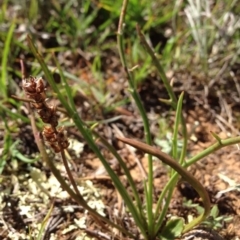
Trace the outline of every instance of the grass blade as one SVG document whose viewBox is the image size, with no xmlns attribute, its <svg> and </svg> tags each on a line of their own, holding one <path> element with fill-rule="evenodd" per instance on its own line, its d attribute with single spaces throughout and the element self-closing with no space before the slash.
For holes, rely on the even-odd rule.
<svg viewBox="0 0 240 240">
<path fill-rule="evenodd" d="M 2 67 L 1 71 L 0 86 L 0 91 L 2 94 L 2 96 L 6 98 L 7 96 L 7 89 L 8 73 L 7 69 L 8 61 L 8 57 L 9 55 L 11 42 L 14 31 L 16 24 L 15 26 L 15 21 L 13 21 L 9 29 L 6 40 L 4 44 L 4 48 L 3 53 L 1 67 Z"/>
<path fill-rule="evenodd" d="M 180 121 L 181 121 L 182 107 L 184 93 L 182 92 L 179 98 L 176 111 L 176 116 L 174 126 L 174 130 L 172 144 L 172 156 L 176 161 L 178 158 L 178 143 L 177 145 L 178 139 L 177 141 L 178 136 L 178 132 Z M 171 177 L 173 173 L 174 172 L 172 172 Z"/>
</svg>

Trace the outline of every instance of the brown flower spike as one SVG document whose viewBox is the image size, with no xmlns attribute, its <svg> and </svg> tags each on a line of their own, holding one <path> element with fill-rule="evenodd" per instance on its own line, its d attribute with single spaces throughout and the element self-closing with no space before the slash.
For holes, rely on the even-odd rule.
<svg viewBox="0 0 240 240">
<path fill-rule="evenodd" d="M 45 139 L 56 153 L 60 152 L 65 149 L 69 146 L 69 143 L 62 127 L 57 128 L 58 122 L 58 118 L 56 114 L 56 108 L 52 106 L 49 106 L 46 102 L 45 86 L 44 81 L 42 78 L 37 78 L 30 76 L 32 77 L 26 78 L 25 77 L 22 81 L 23 90 L 25 91 L 27 97 L 32 100 L 31 104 L 37 111 L 37 112 L 44 123 L 50 124 L 50 126 L 45 126 L 42 133 Z"/>
</svg>

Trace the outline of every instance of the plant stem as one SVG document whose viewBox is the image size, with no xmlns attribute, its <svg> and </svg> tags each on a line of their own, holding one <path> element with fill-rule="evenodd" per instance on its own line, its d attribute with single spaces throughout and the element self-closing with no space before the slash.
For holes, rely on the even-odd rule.
<svg viewBox="0 0 240 240">
<path fill-rule="evenodd" d="M 120 58 L 123 66 L 126 73 L 130 89 L 130 92 L 137 106 L 142 118 L 144 127 L 144 130 L 146 141 L 150 146 L 152 143 L 149 124 L 147 116 L 138 93 L 137 93 L 134 82 L 133 77 L 129 70 L 128 71 L 127 63 L 124 51 L 123 34 L 123 26 L 127 8 L 128 0 L 123 0 L 123 2 L 120 16 L 117 35 L 117 39 L 119 51 Z M 147 192 L 145 192 L 146 204 L 147 204 L 148 224 L 148 233 L 150 238 L 152 237 L 154 225 L 153 222 L 153 215 L 152 211 L 153 201 L 153 173 L 152 156 L 148 154 L 148 185 Z"/>
<path fill-rule="evenodd" d="M 158 71 L 160 76 L 169 95 L 170 99 L 170 103 L 174 110 L 178 109 L 177 108 L 177 102 L 178 104 L 177 98 L 175 94 L 171 85 L 168 80 L 164 70 L 162 66 L 156 56 L 154 52 L 146 40 L 145 37 L 141 31 L 139 26 L 137 24 L 137 30 L 140 41 L 146 50 L 149 55 L 151 56 L 153 63 Z M 183 142 L 183 146 L 179 162 L 180 162 L 181 165 L 184 161 L 186 155 L 187 147 L 187 139 L 188 141 L 187 130 L 185 120 L 183 116 L 183 114 L 181 114 L 181 117 L 182 133 L 184 141 Z"/>
<path fill-rule="evenodd" d="M 118 161 L 125 174 L 129 184 L 130 185 L 133 192 L 134 198 L 135 196 L 135 201 L 137 202 L 138 208 L 143 219 L 144 221 L 144 213 L 143 215 L 142 207 L 140 199 L 136 186 L 128 168 L 127 167 L 124 161 L 123 161 L 121 157 L 112 145 L 108 143 L 108 141 L 103 137 L 95 131 L 93 130 L 92 129 L 93 134 L 100 139 L 100 140 L 108 149 Z M 145 221 L 144 224 L 146 224 Z"/>
<path fill-rule="evenodd" d="M 224 139 L 218 140 L 217 141 L 217 142 L 204 150 L 198 154 L 186 161 L 184 165 L 183 165 L 185 168 L 189 166 L 212 153 L 226 146 L 227 146 L 240 143 L 240 136 L 236 137 L 230 138 L 223 140 Z"/>
<path fill-rule="evenodd" d="M 63 162 L 65 168 L 70 181 L 74 189 L 76 194 L 79 196 L 81 196 L 80 192 L 79 191 L 76 183 L 73 177 L 67 161 L 66 158 L 64 150 L 60 150 L 62 151 L 60 152 Z"/>
<path fill-rule="evenodd" d="M 146 40 L 145 37 L 141 31 L 139 26 L 137 24 L 137 30 L 140 41 L 146 50 L 149 55 L 151 56 L 153 64 L 154 64 L 161 78 L 170 98 L 170 100 L 165 100 L 162 102 L 170 103 L 174 110 L 177 110 L 178 103 L 177 98 L 175 94 L 171 85 L 168 80 L 164 70 L 158 59 L 157 59 L 156 55 Z M 187 130 L 185 120 L 182 112 L 181 111 L 180 116 L 180 117 L 182 128 L 183 141 L 183 145 L 179 162 L 182 165 L 184 162 L 186 154 L 187 148 L 187 140 L 188 142 Z M 165 211 L 161 211 L 159 219 L 163 220 L 165 217 L 166 211 L 168 208 L 173 191 L 173 187 L 169 184 L 169 189 L 165 189 L 170 191 L 168 191 L 167 201 L 164 207 Z M 164 195 L 163 197 L 164 192 L 162 192 L 159 199 L 163 199 Z M 158 210 L 161 203 L 162 202 L 158 201 L 158 205 L 157 208 Z M 177 140 L 175 137 L 175 146 L 177 146 Z M 175 172 L 171 171 L 171 176 L 173 176 Z M 158 213 L 156 211 L 155 214 L 155 219 Z M 176 180 L 172 182 L 176 184 Z"/>
</svg>

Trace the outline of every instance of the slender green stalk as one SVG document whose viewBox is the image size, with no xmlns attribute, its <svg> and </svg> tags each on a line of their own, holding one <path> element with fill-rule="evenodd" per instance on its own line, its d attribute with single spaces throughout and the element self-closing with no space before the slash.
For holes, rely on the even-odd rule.
<svg viewBox="0 0 240 240">
<path fill-rule="evenodd" d="M 177 98 L 175 94 L 171 85 L 168 80 L 164 70 L 156 56 L 154 52 L 146 40 L 145 37 L 141 31 L 139 26 L 137 24 L 137 30 L 140 41 L 150 56 L 151 56 L 153 64 L 154 64 L 169 95 L 170 99 L 171 100 L 165 100 L 170 103 L 174 110 L 178 109 L 177 108 Z M 183 145 L 181 154 L 179 162 L 180 162 L 181 165 L 184 161 L 186 155 L 187 147 L 187 139 L 188 141 L 187 130 L 185 120 L 182 113 L 181 115 L 182 134 L 182 136 L 183 134 Z"/>
<path fill-rule="evenodd" d="M 173 191 L 177 182 L 177 178 L 173 181 L 172 182 L 172 177 L 176 170 L 172 168 L 171 173 L 171 178 L 166 185 L 161 193 L 157 203 L 157 205 L 155 213 L 155 219 L 157 219 L 155 227 L 155 233 L 157 232 L 162 225 L 163 222 L 167 212 L 170 202 L 172 197 Z M 182 110 L 182 106 L 183 98 L 184 94 L 182 92 L 179 98 L 177 106 L 175 122 L 174 127 L 174 131 L 172 145 L 173 152 L 172 156 L 175 161 L 177 161 L 177 155 L 178 149 L 177 142 L 179 123 L 181 118 Z M 164 198 L 167 193 L 166 201 L 162 210 L 159 215 L 160 208 L 162 204 Z"/>
<path fill-rule="evenodd" d="M 62 71 L 62 69 L 60 65 L 54 55 L 55 54 L 52 54 L 60 74 L 61 78 L 63 81 L 63 85 L 66 90 L 69 102 L 70 102 L 70 105 L 74 112 L 75 111 L 76 113 L 76 108 L 71 94 L 71 90 Z M 63 160 L 64 165 L 71 183 L 73 185 L 75 192 L 79 195 L 80 195 L 79 191 L 77 187 L 77 185 L 73 177 L 69 168 L 68 163 L 65 156 L 64 150 L 60 152 Z"/>
<path fill-rule="evenodd" d="M 166 102 L 170 103 L 174 110 L 178 110 L 178 103 L 177 98 L 174 92 L 172 87 L 167 78 L 164 70 L 156 56 L 154 52 L 146 40 L 138 25 L 137 28 L 138 35 L 142 44 L 145 48 L 149 55 L 151 56 L 153 63 L 158 71 L 161 78 L 171 100 L 167 100 L 163 101 Z M 157 225 L 158 224 L 160 227 L 164 218 L 169 204 L 172 197 L 173 190 L 173 186 L 171 185 L 167 185 L 168 188 L 167 188 L 165 192 L 162 192 L 159 198 L 162 201 L 158 201 L 157 209 L 159 209 L 163 199 L 164 195 L 169 189 L 168 194 L 166 201 L 166 204 L 164 208 L 164 211 L 162 211 L 159 217 Z M 179 162 L 182 165 L 185 159 L 187 148 L 187 140 L 188 142 L 187 130 L 185 120 L 181 111 L 179 111 L 181 122 L 182 128 L 183 141 L 183 145 Z M 176 118 L 177 122 L 178 123 L 174 123 L 178 125 L 179 117 Z M 176 179 L 172 184 L 175 183 L 176 185 Z M 177 152 L 177 145 L 175 149 Z M 175 151 L 173 155 L 176 155 Z M 173 173 L 172 171 L 171 176 Z M 172 143 L 175 144 L 177 143 Z M 156 216 L 157 212 L 155 215 Z"/>
<path fill-rule="evenodd" d="M 220 149 L 226 146 L 227 146 L 240 143 L 240 136 L 236 137 L 230 138 L 224 140 L 222 139 L 221 141 L 217 140 L 217 142 L 201 152 L 188 160 L 186 162 L 184 165 L 184 167 L 187 167 L 195 163 L 201 159 Z"/>
<path fill-rule="evenodd" d="M 144 220 L 141 205 L 140 198 L 138 193 L 134 182 L 128 168 L 127 167 L 125 163 L 115 149 L 100 135 L 95 131 L 92 130 L 92 133 L 98 137 L 101 141 L 110 151 L 116 158 L 119 162 L 119 163 L 123 170 L 131 187 L 136 201 L 138 206 L 139 213 L 142 217 L 143 221 Z M 71 90 L 68 84 L 64 75 L 61 67 L 54 55 L 53 55 L 56 64 L 62 80 L 63 80 L 64 87 L 66 90 L 67 95 L 71 106 L 74 111 L 76 111 L 76 108 L 71 94 Z"/>
<path fill-rule="evenodd" d="M 154 219 L 157 219 L 154 230 L 155 234 L 159 231 L 160 227 L 161 227 L 167 212 L 170 202 L 172 197 L 173 191 L 177 182 L 176 178 L 173 182 L 172 180 L 172 176 L 175 172 L 175 169 L 172 168 L 171 173 L 171 178 L 166 185 L 161 193 L 157 203 Z M 172 144 L 172 156 L 175 161 L 177 161 L 178 146 L 177 144 L 178 130 L 182 112 L 182 108 L 183 96 L 184 96 L 183 92 L 182 92 L 179 98 L 177 106 L 175 122 L 174 126 L 174 130 Z M 160 208 L 162 204 L 164 198 L 167 193 L 169 193 L 168 194 L 166 198 L 164 206 L 160 214 L 159 215 Z"/>
<path fill-rule="evenodd" d="M 178 175 L 175 171 L 175 173 L 169 180 L 163 189 L 161 194 L 158 200 L 157 205 L 155 212 L 155 216 L 156 221 L 154 229 L 155 234 L 157 234 L 157 233 L 161 227 L 165 218 L 168 208 L 174 188 L 171 186 L 175 186 L 177 182 L 178 178 L 174 176 L 176 175 L 177 177 Z M 161 209 L 161 213 L 159 214 L 160 211 L 161 204 L 163 203 L 163 200 L 167 193 L 168 193 L 163 209 Z M 158 217 L 158 213 L 159 215 Z"/>
<path fill-rule="evenodd" d="M 184 96 L 183 92 L 182 92 L 179 98 L 176 111 L 176 115 L 175 119 L 174 128 L 172 144 L 172 156 L 176 161 L 178 157 L 178 143 L 177 145 L 178 139 L 178 132 L 180 120 L 181 119 L 182 109 L 183 96 Z"/>
<path fill-rule="evenodd" d="M 3 22 L 5 19 L 5 17 L 7 10 L 9 0 L 3 0 L 2 2 L 1 0 L 1 5 L 0 18 L 0 22 Z"/>
<path fill-rule="evenodd" d="M 65 89 L 67 94 L 69 103 L 74 112 L 78 111 L 77 110 L 72 96 L 72 92 L 68 83 L 67 82 L 66 78 L 62 70 L 61 66 L 57 60 L 54 54 L 52 54 L 52 55 L 54 59 L 54 61 L 56 65 L 60 75 L 63 82 L 62 85 Z"/>
<path fill-rule="evenodd" d="M 139 210 L 143 220 L 145 220 L 141 202 L 140 197 L 136 188 L 136 185 L 133 180 L 128 168 L 127 167 L 125 163 L 122 159 L 121 157 L 112 145 L 109 144 L 106 139 L 105 139 L 99 134 L 95 131 L 93 131 L 93 134 L 100 139 L 100 140 L 108 149 L 118 161 L 125 174 L 131 188 L 133 192 L 135 199 L 137 203 L 138 207 Z M 146 221 L 144 224 L 146 225 Z"/>
<path fill-rule="evenodd" d="M 171 201 L 173 192 L 178 180 L 178 172 L 174 171 L 175 173 L 173 173 L 171 178 L 166 185 L 163 190 L 159 198 L 157 205 L 157 209 L 159 212 L 159 210 L 164 198 L 165 197 L 165 202 L 164 206 L 159 216 L 156 221 L 155 229 L 155 233 L 157 233 L 162 225 L 164 220 L 169 206 Z M 174 178 L 175 174 L 176 174 L 176 178 Z M 166 198 L 165 195 L 167 194 L 167 196 Z M 155 216 L 157 216 L 156 214 Z"/>
<path fill-rule="evenodd" d="M 54 207 L 54 204 L 52 203 L 50 208 L 47 213 L 47 214 L 44 218 L 41 224 L 40 229 L 38 233 L 37 239 L 35 240 L 39 240 L 43 239 L 43 236 L 46 225 L 50 218 Z"/>
<path fill-rule="evenodd" d="M 134 82 L 133 77 L 129 70 L 128 71 L 127 63 L 124 51 L 123 34 L 123 28 L 128 2 L 128 0 L 124 0 L 122 6 L 119 22 L 118 26 L 117 39 L 119 51 L 120 58 L 125 71 L 126 72 L 131 94 L 137 106 L 143 121 L 143 122 L 146 141 L 151 146 L 152 142 L 149 124 L 147 116 L 138 93 L 137 93 Z M 152 211 L 153 201 L 153 173 L 152 156 L 148 154 L 148 185 L 147 192 L 145 192 L 145 197 L 147 205 L 148 225 L 148 234 L 150 238 L 152 237 L 154 225 L 153 222 L 153 215 Z"/>
<path fill-rule="evenodd" d="M 76 183 L 73 177 L 67 161 L 66 158 L 65 154 L 64 149 L 60 152 L 63 162 L 65 168 L 69 179 L 74 189 L 76 194 L 79 196 L 81 195 L 79 191 Z"/>
<path fill-rule="evenodd" d="M 7 123 L 7 119 L 5 117 L 3 113 L 2 115 L 0 111 L 0 115 L 2 116 L 2 120 L 4 124 L 5 130 L 4 134 L 3 145 L 0 161 L 0 175 L 1 175 L 3 170 L 6 163 L 9 158 L 11 145 L 12 145 L 11 131 Z"/>
<path fill-rule="evenodd" d="M 6 40 L 4 44 L 3 54 L 2 59 L 1 67 L 2 67 L 1 71 L 0 88 L 1 93 L 2 91 L 2 96 L 6 98 L 7 96 L 7 81 L 9 81 L 7 74 L 7 67 L 9 54 L 10 50 L 10 46 L 12 38 L 16 24 L 15 25 L 15 20 L 14 20 L 11 25 L 8 32 Z"/>
<path fill-rule="evenodd" d="M 147 42 L 145 38 L 145 37 L 141 31 L 139 26 L 137 24 L 137 31 L 140 41 L 145 48 L 148 53 L 151 57 L 153 62 L 157 69 L 161 77 L 165 87 L 168 93 L 171 100 L 171 104 L 174 109 L 176 109 L 177 105 L 177 99 L 175 94 L 173 91 L 172 87 L 169 82 L 166 75 L 164 70 L 159 61 L 156 57 L 154 52 Z"/>
<path fill-rule="evenodd" d="M 51 88 L 57 95 L 60 101 L 70 116 L 71 116 L 71 118 L 74 113 L 73 114 L 72 110 L 62 94 L 61 93 L 53 78 L 53 77 L 44 61 L 43 57 L 39 54 L 30 37 L 31 36 L 27 36 L 28 43 L 30 48 L 32 52 L 39 62 L 45 75 L 48 82 L 51 87 Z"/>
</svg>

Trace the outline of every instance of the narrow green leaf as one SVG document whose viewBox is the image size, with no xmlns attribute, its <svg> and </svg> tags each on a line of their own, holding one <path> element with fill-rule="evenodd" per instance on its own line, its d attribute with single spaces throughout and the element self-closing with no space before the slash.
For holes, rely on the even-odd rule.
<svg viewBox="0 0 240 240">
<path fill-rule="evenodd" d="M 175 160 L 177 160 L 178 156 L 178 146 L 177 142 L 179 125 L 181 121 L 182 110 L 182 106 L 184 93 L 182 92 L 180 96 L 177 104 L 176 115 L 174 126 L 174 130 L 172 142 L 172 155 Z M 173 175 L 174 171 L 173 170 L 171 175 Z"/>
<path fill-rule="evenodd" d="M 2 172 L 4 169 L 4 167 L 8 158 L 10 154 L 9 151 L 10 153 L 10 148 L 12 143 L 12 139 L 9 132 L 8 132 L 4 135 L 4 139 L 3 143 L 4 141 L 3 149 L 0 160 L 0 174 L 2 174 Z"/>
<path fill-rule="evenodd" d="M 5 19 L 6 9 L 7 11 L 8 0 L 3 0 L 0 13 L 0 22 L 3 22 Z"/>
<path fill-rule="evenodd" d="M 151 136 L 149 123 L 146 112 L 142 103 L 139 95 L 136 89 L 135 83 L 133 78 L 133 74 L 128 70 L 127 62 L 125 54 L 124 45 L 123 35 L 125 18 L 127 7 L 129 1 L 127 0 L 123 1 L 118 25 L 117 38 L 118 49 L 122 65 L 126 72 L 130 90 L 130 92 L 137 106 L 142 118 L 144 127 L 144 132 L 147 144 L 151 145 L 152 144 L 152 140 Z M 147 203 L 146 208 L 147 215 L 148 219 L 148 236 L 153 239 L 154 231 L 154 222 L 152 209 L 153 207 L 153 168 L 152 157 L 149 153 L 148 158 L 148 187 L 145 198 Z M 141 231 L 145 238 L 147 237 L 146 234 L 146 229 L 140 228 Z"/>
<path fill-rule="evenodd" d="M 9 80 L 8 77 L 7 64 L 8 66 L 8 60 L 10 49 L 11 42 L 14 31 L 16 24 L 15 26 L 15 21 L 14 19 L 9 29 L 6 40 L 4 44 L 4 48 L 3 53 L 1 67 L 2 67 L 1 71 L 0 88 L 0 92 L 2 92 L 3 97 L 7 97 L 7 81 Z"/>
<path fill-rule="evenodd" d="M 41 224 L 40 228 L 37 238 L 37 240 L 43 239 L 42 238 L 44 231 L 45 228 L 48 221 L 51 216 L 53 210 L 54 204 L 51 204 L 51 206 L 48 212 L 47 213 L 47 214 L 44 219 L 42 223 Z"/>
</svg>

